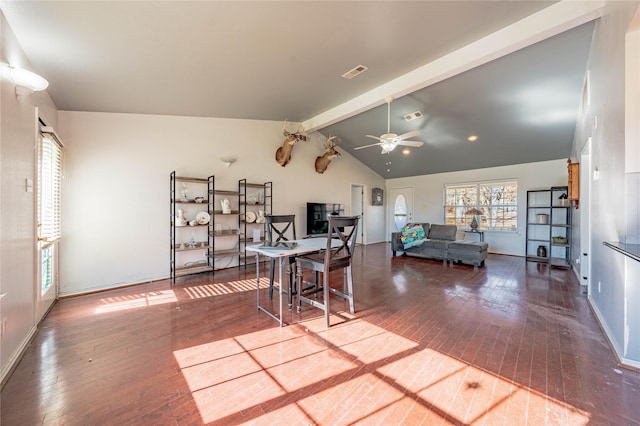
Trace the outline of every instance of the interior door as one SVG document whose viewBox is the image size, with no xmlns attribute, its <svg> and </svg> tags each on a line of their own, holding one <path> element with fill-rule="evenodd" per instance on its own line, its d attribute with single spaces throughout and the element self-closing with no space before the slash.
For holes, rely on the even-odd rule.
<svg viewBox="0 0 640 426">
<path fill-rule="evenodd" d="M 61 195 L 62 173 L 62 144 L 51 128 L 42 126 L 38 139 L 37 202 L 37 233 L 36 248 L 37 270 L 36 309 L 37 321 L 41 320 L 57 298 L 58 290 L 59 241 L 61 237 Z"/>
<path fill-rule="evenodd" d="M 404 187 L 402 188 L 395 188 L 389 189 L 388 206 L 388 227 L 387 225 L 389 240 L 391 239 L 391 233 L 400 230 L 405 225 L 413 220 L 413 187 Z"/>
<path fill-rule="evenodd" d="M 365 221 L 364 214 L 364 186 L 356 184 L 351 184 L 351 215 L 356 216 L 361 216 L 356 242 L 356 244 L 364 244 Z"/>
</svg>

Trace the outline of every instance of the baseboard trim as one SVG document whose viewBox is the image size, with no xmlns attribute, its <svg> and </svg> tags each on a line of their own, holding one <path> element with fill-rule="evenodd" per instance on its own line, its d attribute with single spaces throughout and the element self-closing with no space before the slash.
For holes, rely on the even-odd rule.
<svg viewBox="0 0 640 426">
<path fill-rule="evenodd" d="M 31 342 L 37 333 L 38 329 L 38 326 L 33 326 L 22 342 L 18 349 L 13 355 L 5 367 L 2 371 L 0 378 L 1 383 L 0 390 L 4 388 L 5 385 L 11 376 L 25 352 Z"/>
<path fill-rule="evenodd" d="M 617 364 L 621 367 L 634 371 L 640 371 L 640 362 L 628 359 L 621 355 L 623 352 L 611 338 L 613 334 L 606 324 L 602 319 L 603 318 L 598 308 L 594 305 L 589 297 L 587 297 L 588 305 L 592 312 L 604 336 L 616 359 Z"/>
<path fill-rule="evenodd" d="M 81 291 L 73 293 L 69 293 L 59 294 L 58 298 L 61 299 L 72 298 L 74 297 L 100 293 L 108 291 L 141 285 L 146 284 L 154 283 L 160 281 L 168 280 L 171 278 L 167 276 L 148 280 L 136 282 L 126 283 L 114 286 L 101 288 L 91 289 L 85 291 Z"/>
</svg>

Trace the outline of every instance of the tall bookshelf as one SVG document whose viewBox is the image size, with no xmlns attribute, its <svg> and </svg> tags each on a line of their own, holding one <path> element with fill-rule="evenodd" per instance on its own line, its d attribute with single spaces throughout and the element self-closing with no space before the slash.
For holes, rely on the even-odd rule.
<svg viewBox="0 0 640 426">
<path fill-rule="evenodd" d="M 568 193 L 568 186 L 559 186 L 546 189 L 541 189 L 527 191 L 526 251 L 526 260 L 535 262 L 546 263 L 553 267 L 569 269 L 571 265 L 571 208 L 569 200 L 565 197 Z"/>
</svg>

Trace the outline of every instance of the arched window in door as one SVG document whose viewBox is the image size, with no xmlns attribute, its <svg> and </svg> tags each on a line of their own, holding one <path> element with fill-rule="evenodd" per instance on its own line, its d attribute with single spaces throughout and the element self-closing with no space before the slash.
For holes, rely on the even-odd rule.
<svg viewBox="0 0 640 426">
<path fill-rule="evenodd" d="M 394 222 L 397 230 L 400 230 L 407 224 L 408 220 L 407 209 L 407 205 L 405 197 L 401 194 L 399 194 L 396 199 L 394 205 Z"/>
</svg>

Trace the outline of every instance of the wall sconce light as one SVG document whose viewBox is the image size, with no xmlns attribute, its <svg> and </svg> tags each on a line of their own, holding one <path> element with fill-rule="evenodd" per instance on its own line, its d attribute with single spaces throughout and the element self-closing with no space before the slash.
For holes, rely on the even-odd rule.
<svg viewBox="0 0 640 426">
<path fill-rule="evenodd" d="M 236 161 L 236 158 L 234 157 L 220 157 L 220 160 L 228 167 Z"/>
<path fill-rule="evenodd" d="M 16 87 L 15 88 L 17 97 L 25 96 L 37 91 L 45 90 L 49 84 L 47 80 L 35 73 L 24 69 L 12 67 L 13 66 L 7 64 L 11 78 Z"/>
</svg>

